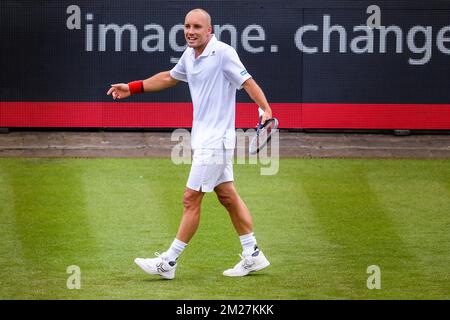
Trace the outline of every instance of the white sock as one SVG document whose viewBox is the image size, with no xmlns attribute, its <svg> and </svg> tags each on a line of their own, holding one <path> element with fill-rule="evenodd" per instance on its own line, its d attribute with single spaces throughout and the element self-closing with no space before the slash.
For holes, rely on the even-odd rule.
<svg viewBox="0 0 450 320">
<path fill-rule="evenodd" d="M 169 259 L 169 261 L 176 261 L 177 259 L 181 254 L 187 245 L 187 244 L 175 238 L 169 249 L 166 252 L 167 256 Z"/>
<path fill-rule="evenodd" d="M 251 255 L 255 250 L 255 248 L 257 244 L 256 239 L 253 232 L 251 233 L 239 236 L 240 241 L 243 249 L 243 255 Z"/>
</svg>

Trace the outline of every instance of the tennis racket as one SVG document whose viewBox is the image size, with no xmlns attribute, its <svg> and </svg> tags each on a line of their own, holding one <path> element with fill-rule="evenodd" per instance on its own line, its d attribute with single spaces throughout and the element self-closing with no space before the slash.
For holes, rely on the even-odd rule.
<svg viewBox="0 0 450 320">
<path fill-rule="evenodd" d="M 278 119 L 274 118 L 269 119 L 262 123 L 262 115 L 264 112 L 259 108 L 260 117 L 259 115 L 259 123 L 257 128 L 256 133 L 252 139 L 249 146 L 249 154 L 256 154 L 265 147 L 266 147 L 272 136 L 278 128 Z"/>
</svg>

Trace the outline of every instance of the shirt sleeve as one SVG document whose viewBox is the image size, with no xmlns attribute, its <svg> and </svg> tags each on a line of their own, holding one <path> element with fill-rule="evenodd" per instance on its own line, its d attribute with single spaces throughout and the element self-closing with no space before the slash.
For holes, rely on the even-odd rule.
<svg viewBox="0 0 450 320">
<path fill-rule="evenodd" d="M 177 63 L 170 71 L 170 76 L 177 80 L 187 82 L 187 77 L 186 72 L 185 61 L 186 49 L 183 54 Z"/>
<path fill-rule="evenodd" d="M 237 53 L 234 48 L 230 47 L 224 52 L 223 61 L 223 68 L 226 79 L 232 83 L 237 89 L 241 89 L 243 83 L 251 77 L 240 60 Z"/>
</svg>

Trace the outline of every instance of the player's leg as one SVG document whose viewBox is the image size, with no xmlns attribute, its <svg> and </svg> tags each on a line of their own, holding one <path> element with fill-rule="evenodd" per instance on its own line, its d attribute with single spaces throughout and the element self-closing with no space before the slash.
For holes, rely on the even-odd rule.
<svg viewBox="0 0 450 320">
<path fill-rule="evenodd" d="M 240 197 L 235 188 L 233 181 L 229 181 L 221 184 L 217 186 L 214 190 L 216 192 L 219 202 L 225 207 L 229 214 L 235 229 L 239 236 L 242 236 L 253 232 L 253 224 L 252 217 L 247 207 Z"/>
<path fill-rule="evenodd" d="M 183 197 L 183 213 L 177 234 L 168 250 L 161 254 L 157 254 L 157 258 L 147 259 L 139 258 L 135 259 L 136 264 L 147 273 L 152 274 L 158 274 L 165 278 L 170 279 L 174 278 L 177 265 L 177 260 L 195 233 L 198 227 L 200 219 L 200 213 L 201 203 L 204 195 L 203 191 L 212 191 L 212 187 L 205 183 L 205 179 L 212 175 L 208 172 L 215 169 L 209 165 L 213 152 L 209 150 L 199 150 L 194 152 L 193 162 Z"/>
<path fill-rule="evenodd" d="M 243 251 L 241 255 L 241 260 L 234 268 L 224 271 L 224 275 L 233 277 L 244 276 L 252 272 L 263 269 L 270 265 L 270 263 L 259 248 L 258 248 L 256 239 L 253 233 L 253 228 L 252 217 L 246 205 L 237 192 L 232 181 L 227 181 L 216 186 L 215 191 L 220 202 L 227 210 L 234 226 L 239 236 Z"/>
<path fill-rule="evenodd" d="M 197 191 L 187 188 L 184 190 L 183 202 L 184 210 L 176 237 L 167 251 L 161 254 L 157 254 L 157 258 L 139 258 L 135 259 L 135 263 L 148 274 L 159 275 L 167 279 L 174 279 L 177 265 L 177 260 L 195 233 L 198 227 L 200 219 L 200 212 L 201 204 L 204 194 L 203 192 Z"/>
<path fill-rule="evenodd" d="M 200 219 L 200 215 L 201 203 L 204 196 L 204 192 L 198 191 L 193 190 L 189 188 L 185 188 L 183 199 L 183 208 L 184 206 L 183 214 L 176 237 L 179 240 L 187 244 L 191 239 L 194 235 L 199 225 Z"/>
</svg>

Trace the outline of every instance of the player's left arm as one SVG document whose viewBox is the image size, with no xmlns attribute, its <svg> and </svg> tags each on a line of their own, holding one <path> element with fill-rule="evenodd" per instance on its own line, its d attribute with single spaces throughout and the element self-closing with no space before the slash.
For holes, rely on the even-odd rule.
<svg viewBox="0 0 450 320">
<path fill-rule="evenodd" d="M 242 85 L 242 86 L 246 91 L 251 99 L 261 108 L 264 112 L 262 119 L 262 123 L 263 123 L 267 120 L 272 118 L 272 111 L 266 98 L 263 91 L 262 90 L 253 78 L 248 78 Z"/>
</svg>

